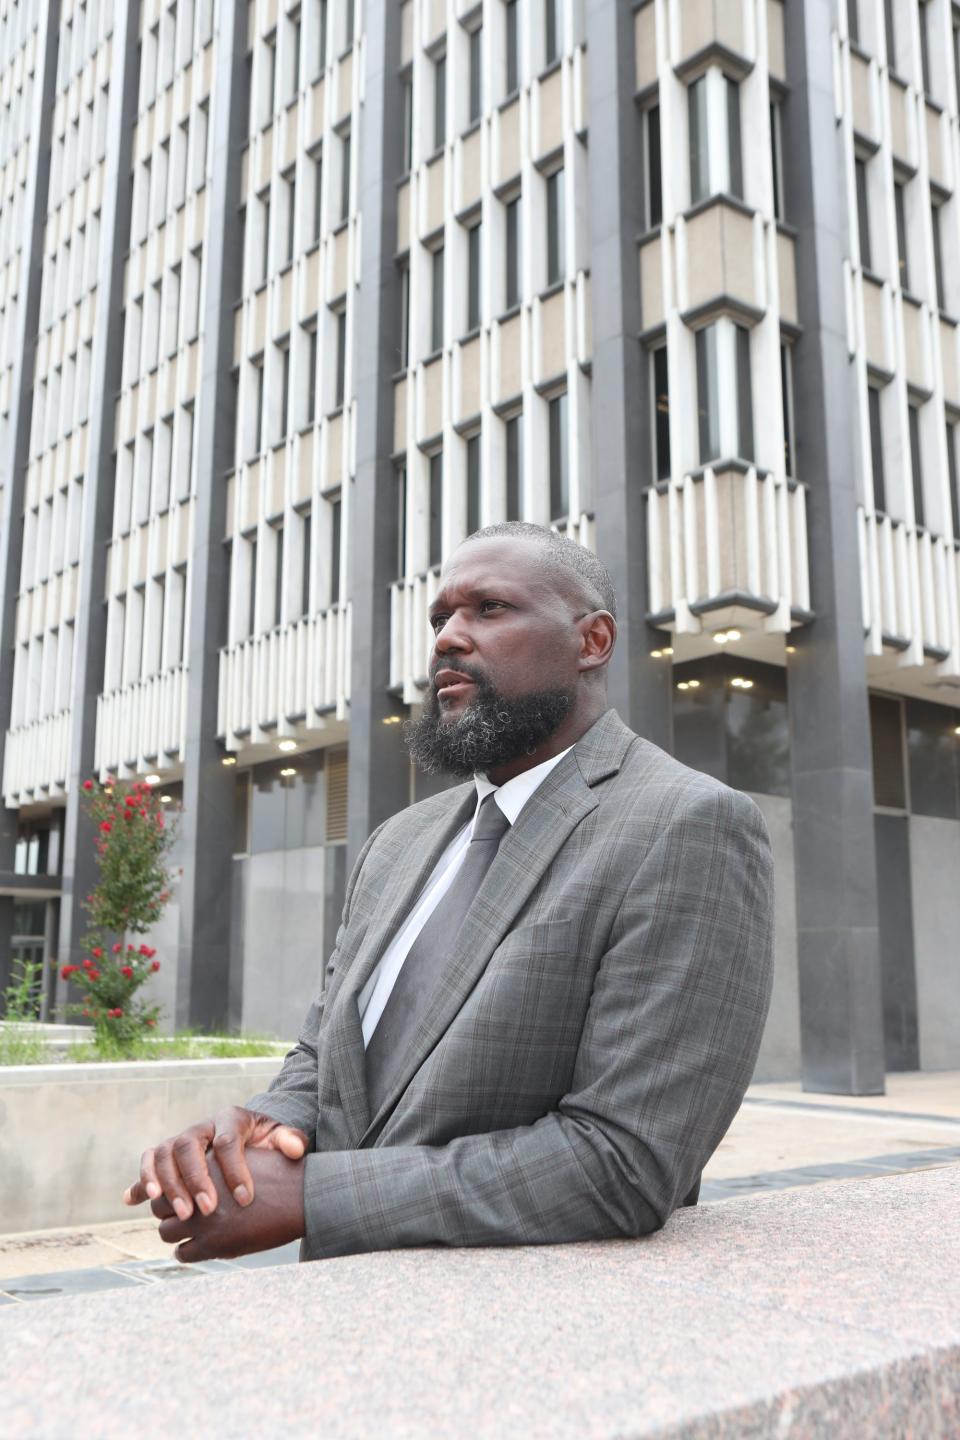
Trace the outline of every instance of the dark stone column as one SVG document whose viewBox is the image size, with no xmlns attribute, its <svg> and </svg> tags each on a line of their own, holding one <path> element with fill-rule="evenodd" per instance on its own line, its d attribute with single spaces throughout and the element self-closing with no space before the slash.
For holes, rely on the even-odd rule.
<svg viewBox="0 0 960 1440">
<path fill-rule="evenodd" d="M 233 462 L 235 407 L 230 379 L 233 360 L 234 307 L 242 292 L 242 253 L 238 209 L 240 201 L 241 159 L 248 113 L 245 63 L 247 6 L 219 5 L 212 120 L 213 163 L 205 257 L 204 345 L 197 409 L 197 490 L 194 499 L 194 534 L 189 575 L 191 622 L 187 639 L 188 682 L 181 835 L 183 849 L 175 1022 L 178 1027 L 222 1028 L 241 1013 L 242 997 L 236 964 L 231 985 L 231 899 L 235 772 L 222 765 L 223 752 L 216 738 L 220 648 L 226 640 L 229 598 L 227 555 L 223 544 L 226 516 L 226 475 Z"/>
<path fill-rule="evenodd" d="M 407 805 L 409 796 L 408 760 L 400 725 L 383 721 L 405 714 L 403 704 L 388 693 L 390 638 L 390 586 L 397 549 L 397 476 L 392 462 L 394 405 L 393 386 L 400 326 L 399 279 L 393 259 L 397 241 L 396 180 L 402 169 L 401 94 L 398 73 L 401 50 L 401 14 L 395 0 L 372 0 L 365 6 L 365 93 L 358 161 L 360 182 L 358 206 L 363 218 L 362 267 L 354 327 L 357 416 L 356 472 L 350 498 L 350 595 L 352 607 L 351 695 L 348 776 L 348 861 L 351 865 L 372 829 Z"/>
<path fill-rule="evenodd" d="M 650 659 L 650 651 L 662 645 L 662 637 L 648 625 L 646 487 L 651 483 L 649 407 L 644 403 L 646 366 L 640 347 L 641 302 L 636 238 L 643 228 L 641 124 L 634 100 L 635 76 L 634 7 L 619 0 L 587 0 L 588 116 L 592 319 L 593 323 L 592 404 L 592 459 L 597 551 L 611 574 L 618 596 L 618 640 L 609 675 L 609 696 L 627 725 L 662 747 L 670 749 L 670 665 Z"/>
<path fill-rule="evenodd" d="M 139 81 L 137 0 L 129 0 L 117 9 L 112 40 L 113 64 L 109 96 L 106 174 L 101 210 L 100 259 L 97 288 L 97 322 L 93 343 L 87 471 L 84 478 L 84 499 L 71 706 L 71 727 L 64 834 L 62 898 L 60 910 L 59 961 L 77 963 L 87 920 L 80 903 L 97 881 L 92 833 L 81 804 L 81 783 L 93 771 L 98 698 L 103 684 L 107 610 L 105 602 L 107 549 L 112 531 L 115 407 L 121 384 L 124 270 L 130 225 L 132 143 Z M 64 1001 L 66 986 L 60 981 L 57 1000 Z"/>
<path fill-rule="evenodd" d="M 832 0 L 803 0 L 785 6 L 786 48 L 790 92 L 785 108 L 785 183 L 788 217 L 797 230 L 797 283 L 802 334 L 795 346 L 795 389 L 798 473 L 808 484 L 808 530 L 814 623 L 793 633 L 796 653 L 789 657 L 789 676 L 803 1083 L 806 1090 L 850 1094 L 883 1093 L 885 1076 L 873 807 L 872 762 L 858 556 L 853 426 L 854 380 L 847 353 L 843 275 L 848 225 L 841 139 L 835 120 L 831 34 L 836 19 Z"/>
<path fill-rule="evenodd" d="M 60 9 L 59 0 L 51 0 L 40 11 L 37 35 L 36 68 L 29 134 L 35 139 L 28 165 L 24 209 L 25 230 L 21 252 L 20 291 L 17 318 L 17 340 L 11 390 L 11 420 L 8 452 L 0 457 L 3 479 L 0 489 L 0 774 L 2 778 L 5 738 L 11 722 L 17 601 L 21 571 L 24 491 L 29 452 L 34 371 L 39 314 L 50 161 L 50 143 L 55 95 Z M 0 996 L 10 981 L 14 898 L 0 895 Z M 0 795 L 0 872 L 13 872 L 19 812 L 6 808 Z"/>
</svg>

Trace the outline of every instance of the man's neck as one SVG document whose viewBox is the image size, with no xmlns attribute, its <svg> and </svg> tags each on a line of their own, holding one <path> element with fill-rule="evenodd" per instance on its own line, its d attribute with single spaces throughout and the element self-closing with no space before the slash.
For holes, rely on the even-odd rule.
<svg viewBox="0 0 960 1440">
<path fill-rule="evenodd" d="M 608 707 L 605 695 L 596 702 L 584 713 L 579 710 L 568 716 L 560 727 L 531 754 L 518 757 L 501 765 L 489 766 L 486 772 L 488 779 L 495 785 L 499 786 L 532 768 L 562 753 L 576 743 L 596 722 Z"/>
</svg>

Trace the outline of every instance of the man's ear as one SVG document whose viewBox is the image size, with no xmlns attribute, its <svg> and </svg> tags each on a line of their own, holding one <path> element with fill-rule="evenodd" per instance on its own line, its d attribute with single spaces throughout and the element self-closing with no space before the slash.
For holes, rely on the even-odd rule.
<svg viewBox="0 0 960 1440">
<path fill-rule="evenodd" d="M 585 671 L 599 668 L 609 662 L 616 641 L 617 631 L 616 621 L 610 612 L 603 610 L 588 613 L 579 623 L 581 634 L 580 661 L 580 669 Z"/>
</svg>

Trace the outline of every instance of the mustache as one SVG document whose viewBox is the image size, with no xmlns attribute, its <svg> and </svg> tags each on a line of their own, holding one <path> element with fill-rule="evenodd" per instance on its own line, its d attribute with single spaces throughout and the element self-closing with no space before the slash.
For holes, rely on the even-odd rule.
<svg viewBox="0 0 960 1440">
<path fill-rule="evenodd" d="M 486 676 L 472 666 L 466 664 L 449 662 L 441 660 L 430 668 L 429 677 L 432 689 L 436 692 L 436 676 L 441 670 L 448 669 L 454 671 L 476 684 L 478 688 L 488 688 L 490 683 Z"/>
</svg>

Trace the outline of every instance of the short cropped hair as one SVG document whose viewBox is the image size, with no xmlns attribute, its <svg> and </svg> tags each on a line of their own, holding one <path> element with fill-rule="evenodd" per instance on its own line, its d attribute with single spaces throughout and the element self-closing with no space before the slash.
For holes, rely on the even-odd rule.
<svg viewBox="0 0 960 1440">
<path fill-rule="evenodd" d="M 605 610 L 616 617 L 616 594 L 608 571 L 594 553 L 586 547 L 548 527 L 522 521 L 498 522 L 482 528 L 467 537 L 465 542 L 496 538 L 519 539 L 534 542 L 542 551 L 541 565 L 549 572 L 556 588 L 569 590 L 572 581 L 590 610 Z"/>
</svg>

